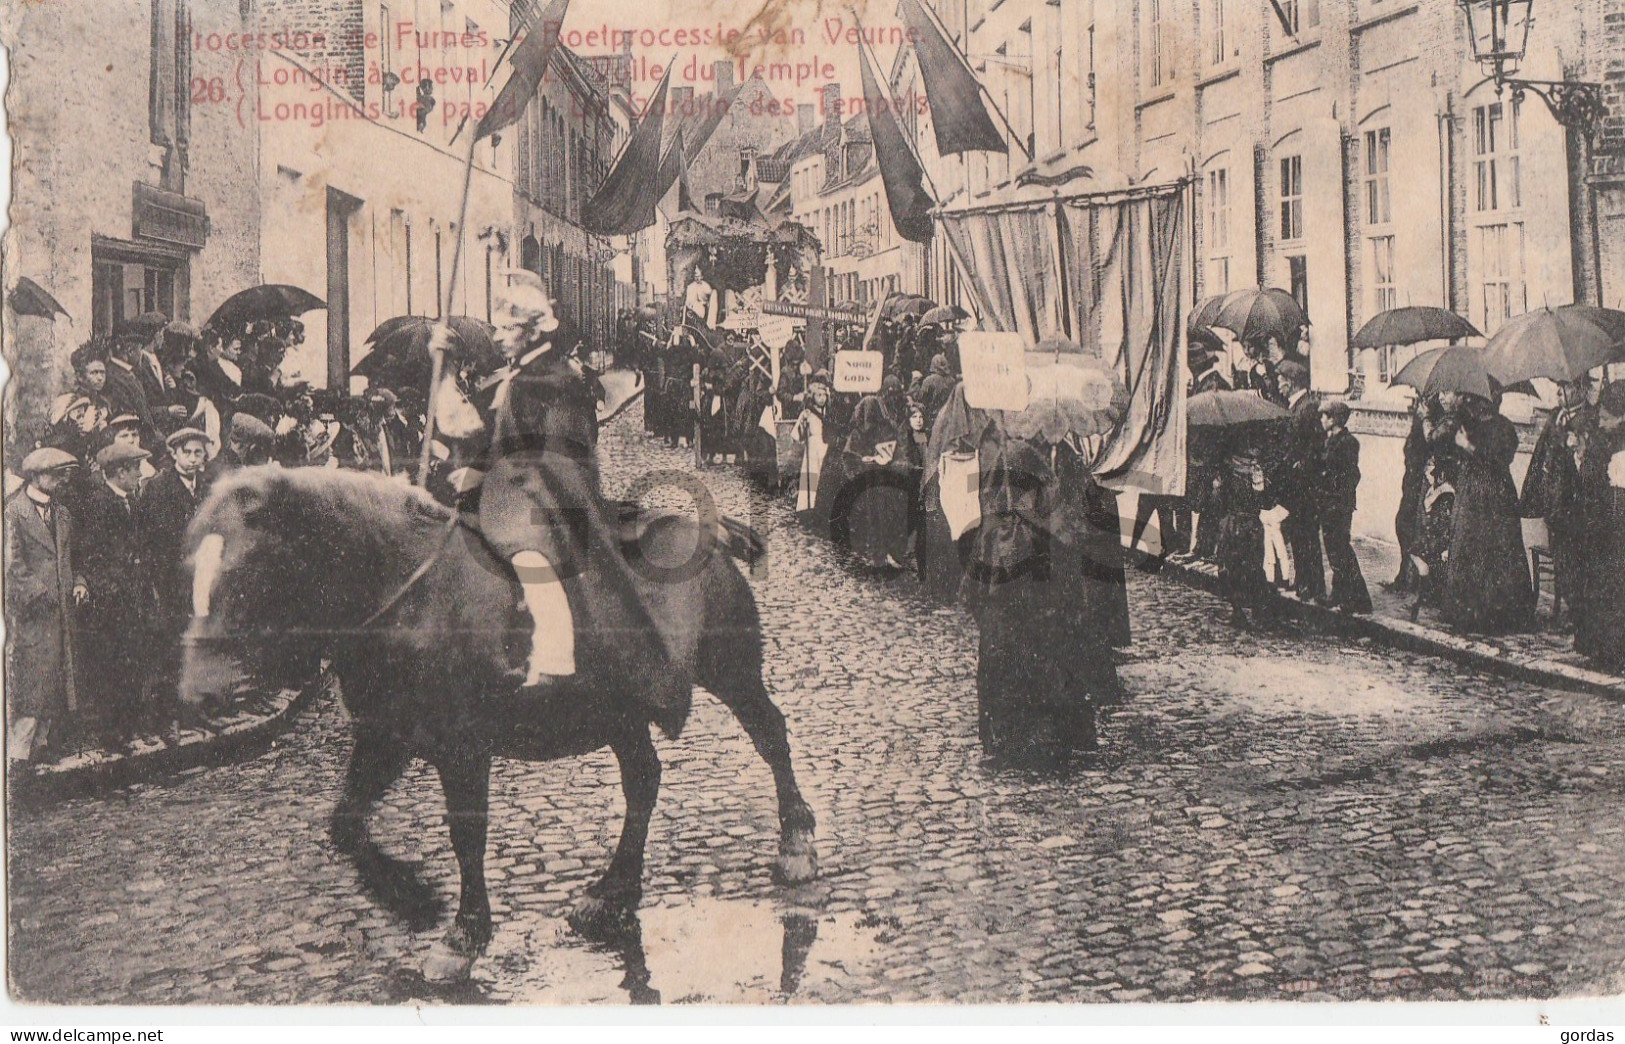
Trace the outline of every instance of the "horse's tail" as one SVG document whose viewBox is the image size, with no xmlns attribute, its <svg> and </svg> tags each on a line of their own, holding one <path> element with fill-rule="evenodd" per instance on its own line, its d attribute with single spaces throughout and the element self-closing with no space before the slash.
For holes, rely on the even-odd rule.
<svg viewBox="0 0 1625 1044">
<path fill-rule="evenodd" d="M 736 519 L 723 515 L 720 519 L 720 535 L 728 553 L 737 559 L 753 566 L 767 555 L 767 544 L 763 537 L 750 526 Z"/>
</svg>

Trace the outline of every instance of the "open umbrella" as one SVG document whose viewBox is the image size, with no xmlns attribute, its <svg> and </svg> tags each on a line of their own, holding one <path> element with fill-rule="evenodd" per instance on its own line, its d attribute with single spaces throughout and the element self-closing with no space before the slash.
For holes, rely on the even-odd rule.
<svg viewBox="0 0 1625 1044">
<path fill-rule="evenodd" d="M 898 294 L 891 297 L 882 308 L 883 317 L 897 320 L 906 315 L 921 316 L 936 306 L 930 299 L 914 294 Z"/>
<path fill-rule="evenodd" d="M 34 281 L 27 277 L 20 277 L 11 291 L 8 300 L 14 312 L 18 315 L 31 315 L 52 319 L 57 313 L 71 319 L 71 317 L 55 298 Z"/>
<path fill-rule="evenodd" d="M 431 378 L 433 362 L 429 347 L 433 330 L 439 321 L 421 316 L 401 316 L 385 320 L 366 338 L 372 349 L 351 369 L 354 375 L 366 376 L 371 384 L 396 389 L 411 387 L 426 389 Z M 467 365 L 480 374 L 491 373 L 503 363 L 502 354 L 492 341 L 492 327 L 480 320 L 464 316 L 450 316 L 446 321 L 452 333 L 450 353 L 459 365 Z"/>
<path fill-rule="evenodd" d="M 1192 332 L 1209 330 L 1218 318 L 1223 305 L 1229 294 L 1213 295 L 1203 300 L 1192 313 L 1188 321 L 1188 330 Z"/>
<path fill-rule="evenodd" d="M 217 308 L 206 324 L 222 330 L 234 328 L 253 321 L 291 318 L 315 309 L 326 308 L 325 302 L 302 288 L 283 284 L 262 284 L 234 294 Z"/>
<path fill-rule="evenodd" d="M 1362 326 L 1351 342 L 1351 347 L 1357 349 L 1410 345 L 1433 340 L 1454 341 L 1482 335 L 1471 323 L 1454 313 L 1441 308 L 1424 306 L 1409 306 L 1383 311 Z"/>
<path fill-rule="evenodd" d="M 1211 428 L 1239 426 L 1245 424 L 1272 422 L 1290 418 L 1290 412 L 1253 391 L 1214 390 L 1199 393 L 1190 397 L 1186 402 L 1187 421 L 1190 426 Z"/>
<path fill-rule="evenodd" d="M 1625 312 L 1572 303 L 1555 309 L 1544 307 L 1510 319 L 1485 346 L 1485 366 L 1498 381 L 1508 384 L 1534 377 L 1544 377 L 1558 381 L 1571 381 L 1604 364 L 1625 359 Z"/>
<path fill-rule="evenodd" d="M 1082 439 L 1114 432 L 1128 408 L 1129 395 L 1123 381 L 1098 358 L 1074 342 L 1053 340 L 1041 342 L 1024 355 L 1029 388 L 1027 408 L 1022 411 L 999 411 L 999 423 L 1007 436 L 1058 444 L 1070 434 Z"/>
<path fill-rule="evenodd" d="M 1296 344 L 1301 331 L 1309 322 L 1297 301 L 1289 292 L 1275 288 L 1237 291 L 1226 297 L 1219 308 L 1217 316 L 1210 325 L 1230 330 L 1242 341 L 1249 342 L 1274 337 L 1289 353 Z"/>
<path fill-rule="evenodd" d="M 1422 396 L 1429 396 L 1449 392 L 1471 394 L 1490 399 L 1493 394 L 1493 380 L 1486 366 L 1486 352 L 1482 349 L 1461 345 L 1450 345 L 1421 352 L 1395 375 L 1390 383 L 1415 387 Z"/>
<path fill-rule="evenodd" d="M 933 324 L 946 326 L 954 324 L 970 317 L 968 312 L 956 305 L 936 306 L 922 314 L 919 325 Z"/>
</svg>

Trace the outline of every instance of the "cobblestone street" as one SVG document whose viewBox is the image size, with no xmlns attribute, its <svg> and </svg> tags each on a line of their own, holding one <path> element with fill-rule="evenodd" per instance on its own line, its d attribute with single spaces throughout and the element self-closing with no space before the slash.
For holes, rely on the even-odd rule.
<svg viewBox="0 0 1625 1044">
<path fill-rule="evenodd" d="M 703 472 L 720 508 L 766 531 L 771 557 L 754 580 L 768 642 L 768 686 L 789 721 L 797 770 L 818 818 L 821 880 L 791 891 L 770 881 L 777 831 L 771 776 L 728 711 L 703 694 L 680 741 L 657 740 L 666 770 L 649 846 L 641 953 L 588 947 L 562 925 L 567 905 L 605 864 L 620 826 L 619 776 L 609 752 L 549 765 L 499 761 L 493 775 L 489 869 L 497 935 L 468 988 L 438 993 L 415 972 L 444 926 L 415 935 L 366 901 L 324 834 L 349 747 L 342 710 L 326 696 L 264 756 L 13 815 L 9 824 L 10 978 L 17 999 L 67 1003 L 372 1003 L 410 1000 L 501 1003 L 1185 1001 L 1207 999 L 1465 999 L 1613 994 L 1625 988 L 1625 742 L 1625 709 L 1595 696 L 1553 692 L 1473 673 L 1445 661 L 1296 630 L 1239 634 L 1216 598 L 1166 579 L 1130 573 L 1135 640 L 1122 673 L 1133 699 L 1104 719 L 1099 759 L 1061 778 L 992 772 L 982 765 L 976 734 L 975 627 L 963 612 L 923 601 L 910 580 L 859 576 L 728 466 Z M 420 764 L 390 793 L 373 829 L 390 853 L 422 862 L 451 905 L 456 876 L 434 774 Z M 636 408 L 607 430 L 603 446 L 611 492 L 650 470 L 689 468 L 692 456 L 646 442 Z"/>
</svg>

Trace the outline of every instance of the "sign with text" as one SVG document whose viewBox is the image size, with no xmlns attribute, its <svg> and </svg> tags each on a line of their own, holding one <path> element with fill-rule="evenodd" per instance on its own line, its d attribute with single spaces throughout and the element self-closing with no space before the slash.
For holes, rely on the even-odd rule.
<svg viewBox="0 0 1625 1044">
<path fill-rule="evenodd" d="M 784 348 L 793 337 L 798 327 L 804 324 L 804 320 L 798 320 L 791 317 L 774 315 L 763 313 L 758 320 L 758 334 L 762 342 L 774 348 Z"/>
<path fill-rule="evenodd" d="M 884 372 L 884 353 L 863 351 L 842 351 L 836 353 L 834 358 L 833 387 L 834 392 L 864 394 L 877 392 L 881 389 Z"/>
<path fill-rule="evenodd" d="M 868 322 L 869 316 L 868 311 L 831 308 L 786 301 L 771 301 L 762 303 L 761 310 L 764 314 L 789 316 L 804 319 L 821 319 L 827 321 L 853 323 L 859 324 Z"/>
<path fill-rule="evenodd" d="M 1026 340 L 1021 334 L 1012 332 L 973 331 L 961 334 L 959 340 L 960 358 L 967 404 L 973 408 L 1019 412 L 1027 408 L 1029 397 L 1029 386 L 1025 366 Z"/>
</svg>

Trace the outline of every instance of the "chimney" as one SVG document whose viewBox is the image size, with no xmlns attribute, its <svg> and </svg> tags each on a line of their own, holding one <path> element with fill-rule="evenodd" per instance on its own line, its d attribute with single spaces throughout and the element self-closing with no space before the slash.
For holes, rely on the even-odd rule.
<svg viewBox="0 0 1625 1044">
<path fill-rule="evenodd" d="M 840 111 L 841 91 L 839 82 L 832 82 L 825 85 L 822 92 L 822 101 L 824 108 L 824 121 L 826 125 L 838 124 L 840 120 Z"/>
<path fill-rule="evenodd" d="M 816 125 L 816 107 L 810 103 L 802 103 L 797 106 L 797 130 L 798 136 L 805 135 L 813 130 Z"/>
<path fill-rule="evenodd" d="M 714 64 L 714 75 L 716 96 L 719 100 L 725 97 L 731 90 L 733 86 L 733 63 L 726 60 L 716 60 Z"/>
</svg>

